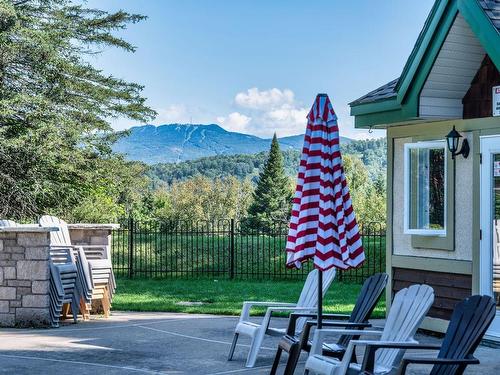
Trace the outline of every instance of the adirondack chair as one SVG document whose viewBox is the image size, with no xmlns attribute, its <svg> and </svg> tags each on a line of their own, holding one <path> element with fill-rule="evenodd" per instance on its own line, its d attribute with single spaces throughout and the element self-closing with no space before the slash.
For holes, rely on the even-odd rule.
<svg viewBox="0 0 500 375">
<path fill-rule="evenodd" d="M 479 344 L 496 314 L 496 306 L 492 297 L 476 295 L 467 298 L 459 303 L 454 310 L 448 328 L 444 337 L 442 345 L 433 345 L 413 343 L 372 343 L 366 346 L 362 370 L 364 374 L 373 374 L 373 365 L 376 360 L 376 351 L 391 349 L 408 350 L 439 350 L 437 357 L 416 357 L 408 356 L 403 359 L 397 373 L 400 375 L 405 374 L 410 364 L 420 365 L 433 364 L 430 375 L 459 375 L 463 374 L 467 366 L 473 364 L 479 364 L 479 360 L 473 357 L 474 352 Z"/>
<path fill-rule="evenodd" d="M 229 352 L 228 361 L 232 359 L 239 335 L 243 335 L 250 336 L 252 340 L 246 363 L 246 367 L 254 367 L 261 346 L 264 339 L 265 335 L 278 336 L 282 336 L 287 332 L 283 329 L 270 327 L 271 317 L 274 312 L 285 311 L 294 311 L 311 312 L 316 311 L 318 300 L 318 270 L 313 270 L 308 275 L 297 303 L 263 302 L 258 302 L 248 301 L 244 302 L 242 312 L 238 323 L 235 329 L 233 341 Z M 264 306 L 268 308 L 262 321 L 258 324 L 250 321 L 250 311 L 253 306 Z M 336 273 L 335 268 L 327 271 L 323 272 L 323 295 L 325 295 L 334 278 Z M 307 318 L 298 318 L 296 325 L 298 331 L 302 330 Z"/>
<path fill-rule="evenodd" d="M 383 331 L 370 330 L 330 329 L 316 329 L 310 354 L 305 365 L 305 374 L 342 375 L 349 373 L 359 373 L 361 369 L 361 364 L 351 362 L 356 346 L 364 346 L 372 344 L 417 343 L 414 339 L 414 335 L 432 304 L 434 300 L 434 293 L 432 287 L 425 285 L 413 285 L 408 288 L 400 290 L 395 296 Z M 351 340 L 342 359 L 327 357 L 322 355 L 323 344 L 326 336 L 331 334 L 350 335 L 356 336 L 361 335 L 380 336 L 380 340 Z M 400 362 L 404 354 L 404 349 L 391 349 L 385 348 L 380 350 L 374 361 L 373 374 L 387 374 L 393 372 Z"/>
<path fill-rule="evenodd" d="M 364 329 L 372 326 L 368 321 L 387 284 L 388 279 L 388 275 L 384 273 L 380 273 L 367 278 L 363 285 L 351 315 L 335 314 L 323 314 L 324 319 L 323 326 L 328 327 L 339 327 L 355 329 Z M 279 364 L 280 357 L 283 351 L 288 352 L 288 358 L 284 373 L 284 375 L 291 375 L 294 373 L 301 351 L 310 351 L 310 344 L 309 339 L 311 328 L 317 324 L 317 321 L 311 320 L 307 321 L 303 330 L 300 336 L 295 335 L 295 323 L 298 318 L 302 317 L 315 318 L 317 314 L 299 313 L 291 313 L 286 335 L 280 340 L 271 372 L 271 375 L 275 375 Z M 324 344 L 323 351 L 323 355 L 331 356 L 341 359 L 344 354 L 350 340 L 359 338 L 359 335 L 355 336 L 351 335 L 343 335 L 334 343 Z"/>
<path fill-rule="evenodd" d="M 65 319 L 70 308 L 71 309 L 74 322 L 76 323 L 78 318 L 79 304 L 79 292 L 77 284 L 77 270 L 76 263 L 72 255 L 70 247 L 64 248 L 51 248 L 49 253 L 50 257 L 50 281 L 49 290 L 51 309 L 51 324 L 56 328 L 59 324 L 61 313 Z M 0 220 L 0 227 L 21 227 L 25 225 L 9 220 Z"/>
<path fill-rule="evenodd" d="M 85 297 L 80 304 L 80 309 L 85 318 L 90 317 L 91 301 L 100 301 L 105 317 L 109 316 L 113 294 L 114 294 L 116 283 L 114 277 L 109 250 L 108 246 L 98 245 L 72 245 L 66 222 L 56 217 L 45 215 L 40 218 L 40 225 L 45 226 L 57 226 L 60 230 L 56 232 L 51 232 L 51 247 L 55 248 L 68 247 L 72 248 L 77 261 L 79 277 L 81 288 L 81 295 Z"/>
</svg>

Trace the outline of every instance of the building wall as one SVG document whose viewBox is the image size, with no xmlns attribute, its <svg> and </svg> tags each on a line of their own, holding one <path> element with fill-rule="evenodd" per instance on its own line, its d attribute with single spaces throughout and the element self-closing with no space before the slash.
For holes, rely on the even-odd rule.
<svg viewBox="0 0 500 375">
<path fill-rule="evenodd" d="M 412 244 L 412 235 L 404 234 L 404 209 L 394 210 L 393 217 L 393 254 L 398 255 L 463 260 L 472 261 L 472 205 L 473 203 L 471 199 L 462 199 L 462 197 L 469 197 L 472 195 L 473 173 L 473 166 L 472 157 L 465 159 L 460 157 L 456 159 L 456 175 L 460 177 L 456 178 L 455 192 L 457 199 L 455 200 L 456 216 L 460 219 L 455 221 L 455 234 L 452 233 L 452 241 L 454 240 L 455 251 L 434 249 L 423 247 L 417 247 Z M 416 142 L 415 137 L 403 137 L 401 138 L 394 138 L 394 151 L 393 194 L 394 206 L 404 208 L 404 144 L 409 143 Z M 463 133 L 472 144 L 472 132 Z M 439 140 L 430 136 L 428 140 Z M 471 149 L 471 155 L 475 150 Z M 447 229 L 453 231 L 453 228 Z"/>
<path fill-rule="evenodd" d="M 40 326 L 45 327 L 50 325 L 49 294 L 49 233 L 45 231 L 31 232 L 11 231 L 7 228 L 0 232 L 0 327 L 13 327 Z"/>
<path fill-rule="evenodd" d="M 480 271 L 479 267 L 480 255 L 480 209 L 479 188 L 480 152 L 479 141 L 481 136 L 500 134 L 500 118 L 489 118 L 480 119 L 437 121 L 424 122 L 390 127 L 387 131 L 388 145 L 388 221 L 386 269 L 390 276 L 389 285 L 387 289 L 388 306 L 395 292 L 410 283 L 429 283 L 436 291 L 436 301 L 423 324 L 423 328 L 444 332 L 447 326 L 447 320 L 455 304 L 467 295 L 479 293 Z M 447 250 L 421 246 L 425 241 L 419 243 L 403 232 L 404 198 L 403 194 L 404 184 L 403 148 L 405 143 L 423 140 L 434 140 L 443 139 L 453 126 L 469 140 L 471 150 L 468 160 L 458 156 L 456 163 L 456 180 L 454 188 L 456 215 L 453 245 Z M 443 283 L 452 286 L 447 288 Z"/>
</svg>

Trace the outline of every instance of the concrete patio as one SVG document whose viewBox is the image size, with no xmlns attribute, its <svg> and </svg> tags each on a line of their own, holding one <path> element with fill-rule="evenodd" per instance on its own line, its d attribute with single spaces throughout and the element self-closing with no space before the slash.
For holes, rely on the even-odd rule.
<svg viewBox="0 0 500 375">
<path fill-rule="evenodd" d="M 67 323 L 58 329 L 1 329 L 0 334 L 0 373 L 11 374 L 65 374 L 69 373 L 88 374 L 102 373 L 107 374 L 201 374 L 205 375 L 228 374 L 264 374 L 268 373 L 274 356 L 277 338 L 267 338 L 256 367 L 252 369 L 245 369 L 244 364 L 248 348 L 246 339 L 242 337 L 233 361 L 227 363 L 226 358 L 232 338 L 232 331 L 237 321 L 236 317 L 158 313 L 114 312 L 110 319 L 97 319 L 75 325 Z M 500 374 L 500 350 L 481 346 L 476 353 L 482 365 L 469 367 L 467 374 Z M 426 342 L 437 342 L 437 338 L 419 335 L 419 339 Z M 295 373 L 302 374 L 305 355 Z M 286 325 L 285 319 L 276 319 L 276 325 Z M 423 369 L 419 369 L 415 374 L 428 373 Z"/>
</svg>

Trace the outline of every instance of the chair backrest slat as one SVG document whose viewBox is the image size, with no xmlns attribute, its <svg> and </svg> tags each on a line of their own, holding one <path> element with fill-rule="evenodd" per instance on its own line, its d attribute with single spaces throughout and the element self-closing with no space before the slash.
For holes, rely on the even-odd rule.
<svg viewBox="0 0 500 375">
<path fill-rule="evenodd" d="M 434 293 L 432 288 L 427 285 L 413 285 L 408 288 L 403 289 L 397 292 L 392 303 L 381 338 L 382 341 L 401 341 L 405 342 L 411 340 L 434 301 Z M 376 363 L 385 367 L 390 368 L 394 367 L 402 358 L 404 351 L 397 349 L 382 349 L 377 352 L 376 359 Z"/>
<path fill-rule="evenodd" d="M 388 280 L 388 275 L 384 273 L 378 273 L 366 279 L 357 298 L 356 303 L 350 317 L 349 322 L 354 323 L 361 323 L 365 322 L 369 319 L 387 284 Z M 353 336 L 349 335 L 342 335 L 337 342 L 338 345 L 346 347 Z"/>
<path fill-rule="evenodd" d="M 456 306 L 451 317 L 449 325 L 442 344 L 441 350 L 438 354 L 438 358 L 459 359 L 466 358 L 473 354 L 494 318 L 496 314 L 496 307 L 493 298 L 489 296 L 484 296 L 476 295 L 465 299 Z M 466 366 L 449 366 L 435 365 L 431 371 L 431 375 L 441 375 L 462 374 Z"/>
<path fill-rule="evenodd" d="M 311 307 L 311 309 L 317 308 L 318 300 L 318 276 L 319 272 L 316 268 L 308 274 L 296 306 L 305 307 Z M 323 271 L 322 294 L 324 297 L 334 279 L 336 274 L 336 268 L 332 268 L 326 271 Z M 296 323 L 296 329 L 300 332 L 303 328 L 308 318 L 299 318 Z"/>
<path fill-rule="evenodd" d="M 65 221 L 53 216 L 45 215 L 40 218 L 39 222 L 41 226 L 48 227 L 58 227 L 60 231 L 54 231 L 50 232 L 51 245 L 62 246 L 70 246 L 72 245 L 70 236 L 67 224 Z"/>
</svg>

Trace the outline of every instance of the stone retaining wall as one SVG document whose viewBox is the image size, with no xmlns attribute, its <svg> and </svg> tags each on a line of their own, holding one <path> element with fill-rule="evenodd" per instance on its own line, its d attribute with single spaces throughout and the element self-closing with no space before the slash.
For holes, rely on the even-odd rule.
<svg viewBox="0 0 500 375">
<path fill-rule="evenodd" d="M 0 326 L 6 327 L 21 326 L 49 326 L 49 249 L 50 239 L 49 235 L 50 229 L 43 230 L 38 228 L 32 233 L 28 229 L 10 228 L 3 228 L 0 232 Z"/>
</svg>

